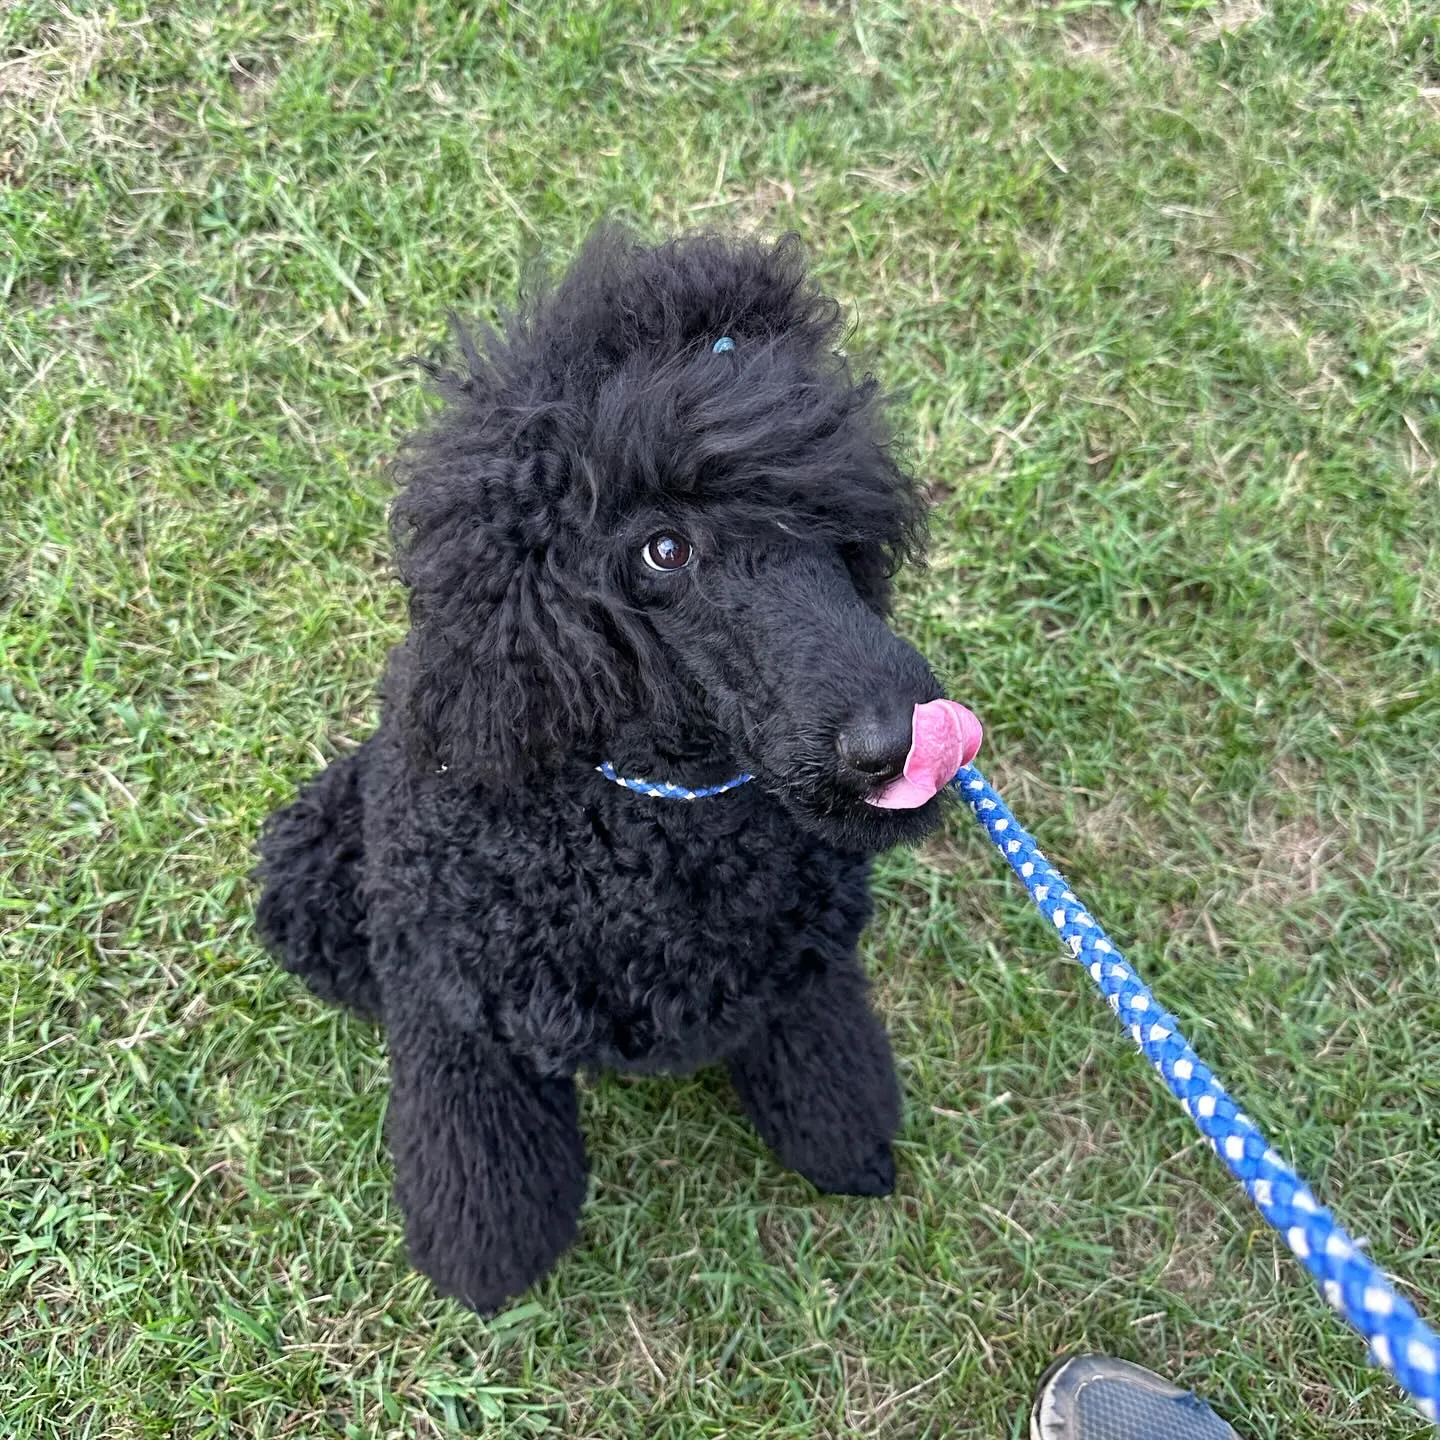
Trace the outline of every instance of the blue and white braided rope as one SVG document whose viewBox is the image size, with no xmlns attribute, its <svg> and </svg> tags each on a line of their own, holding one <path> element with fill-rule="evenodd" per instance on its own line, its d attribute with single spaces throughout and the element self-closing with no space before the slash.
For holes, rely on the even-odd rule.
<svg viewBox="0 0 1440 1440">
<path fill-rule="evenodd" d="M 1135 1042 L 1261 1212 L 1314 1277 L 1330 1304 L 1368 1340 L 1373 1361 L 1390 1373 L 1428 1419 L 1435 1421 L 1440 1408 L 1440 1340 L 1274 1149 L 1253 1122 L 1235 1104 L 1180 1031 L 1175 1017 L 1160 1007 L 1153 995 L 977 768 L 966 766 L 951 781 L 1059 936 L 1084 968 Z"/>
<path fill-rule="evenodd" d="M 692 789 L 667 782 L 655 781 L 622 776 L 610 762 L 606 761 L 595 767 L 598 773 L 614 783 L 633 792 L 656 798 L 674 799 L 692 801 L 725 793 L 746 784 L 753 778 L 750 774 L 740 774 L 720 784 Z"/>
</svg>

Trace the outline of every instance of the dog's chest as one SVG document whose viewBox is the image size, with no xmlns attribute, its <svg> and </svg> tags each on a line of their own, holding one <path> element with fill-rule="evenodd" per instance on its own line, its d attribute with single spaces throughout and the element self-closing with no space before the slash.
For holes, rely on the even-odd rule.
<svg viewBox="0 0 1440 1440">
<path fill-rule="evenodd" d="M 496 831 L 478 837 L 475 878 L 486 893 L 485 909 L 470 912 L 487 939 L 477 957 L 497 1020 L 510 1038 L 550 1064 L 582 1063 L 646 1069 L 685 1068 L 717 1058 L 839 950 L 849 951 L 868 917 L 868 864 L 811 840 L 764 796 L 738 793 L 692 803 L 655 801 L 618 791 L 534 814 L 504 817 Z"/>
</svg>

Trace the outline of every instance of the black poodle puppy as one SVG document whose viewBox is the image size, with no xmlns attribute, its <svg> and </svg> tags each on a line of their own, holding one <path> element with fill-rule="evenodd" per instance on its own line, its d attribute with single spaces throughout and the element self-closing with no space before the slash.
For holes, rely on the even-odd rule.
<svg viewBox="0 0 1440 1440">
<path fill-rule="evenodd" d="M 890 575 L 922 542 L 923 505 L 892 449 L 873 379 L 854 380 L 836 348 L 841 311 L 807 279 L 796 245 L 695 235 L 650 248 L 607 229 L 554 288 L 477 342 L 462 333 L 463 372 L 430 369 L 449 406 L 404 452 L 391 526 L 412 627 L 388 661 L 379 729 L 357 750 L 336 760 L 268 823 L 261 844 L 259 930 L 280 963 L 319 993 L 385 1023 L 393 1073 L 388 1125 L 411 1258 L 443 1291 L 488 1312 L 541 1277 L 574 1237 L 587 1180 L 574 1077 L 580 1068 L 681 1071 L 723 1060 L 757 1129 L 779 1158 L 825 1192 L 878 1196 L 891 1192 L 900 1097 L 889 1044 L 868 1003 L 856 944 L 869 916 L 870 857 L 935 825 L 941 800 L 878 808 L 911 754 L 913 713 L 941 695 L 931 669 L 885 625 Z M 750 774 L 751 782 L 691 802 L 621 787 L 615 774 L 698 789 Z"/>
</svg>

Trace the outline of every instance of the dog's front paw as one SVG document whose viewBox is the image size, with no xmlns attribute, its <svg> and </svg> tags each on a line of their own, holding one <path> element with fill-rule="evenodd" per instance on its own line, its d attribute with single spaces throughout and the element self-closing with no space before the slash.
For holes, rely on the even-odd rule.
<svg viewBox="0 0 1440 1440">
<path fill-rule="evenodd" d="M 558 1254 L 530 1259 L 528 1263 L 518 1262 L 518 1257 L 506 1257 L 505 1262 L 497 1263 L 493 1257 L 420 1254 L 413 1244 L 409 1247 L 411 1263 L 429 1277 L 437 1293 L 448 1296 L 483 1317 L 488 1318 L 503 1310 L 546 1273 Z"/>
<path fill-rule="evenodd" d="M 450 1297 L 482 1316 L 490 1317 L 529 1289 L 548 1272 L 576 1237 L 581 1191 L 566 1197 L 566 1204 L 546 1210 L 539 1202 L 518 1216 L 491 1211 L 486 1224 L 467 1231 L 447 1222 L 442 1227 L 431 1227 L 425 1209 L 412 1203 L 406 1226 L 407 1249 L 412 1264 L 430 1278 L 437 1292 Z"/>
<path fill-rule="evenodd" d="M 882 1197 L 893 1193 L 896 1178 L 895 1167 L 891 1145 L 887 1142 L 880 1142 L 864 1161 L 852 1167 L 837 1167 L 819 1172 L 805 1171 L 806 1177 L 824 1193 L 872 1197 Z"/>
</svg>

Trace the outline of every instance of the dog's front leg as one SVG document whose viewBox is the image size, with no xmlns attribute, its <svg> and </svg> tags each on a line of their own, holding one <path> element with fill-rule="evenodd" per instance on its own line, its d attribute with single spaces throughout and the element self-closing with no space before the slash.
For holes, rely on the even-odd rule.
<svg viewBox="0 0 1440 1440">
<path fill-rule="evenodd" d="M 872 1196 L 890 1194 L 895 1178 L 891 1144 L 900 1118 L 900 1092 L 888 1039 L 866 1001 L 864 976 L 853 954 L 839 953 L 826 957 L 824 967 L 729 1058 L 732 1079 L 758 1132 L 783 1163 L 805 1176 L 823 1192 Z"/>
<path fill-rule="evenodd" d="M 573 1239 L 586 1186 L 586 1159 L 577 1120 L 577 1101 L 573 1078 L 536 1075 L 523 1059 L 492 1039 L 458 1027 L 408 997 L 392 1005 L 387 998 L 392 1076 L 388 1129 L 396 1166 L 396 1195 L 405 1215 L 407 1245 L 413 1264 L 431 1278 L 438 1290 L 482 1313 L 491 1312 L 541 1278 Z"/>
</svg>

